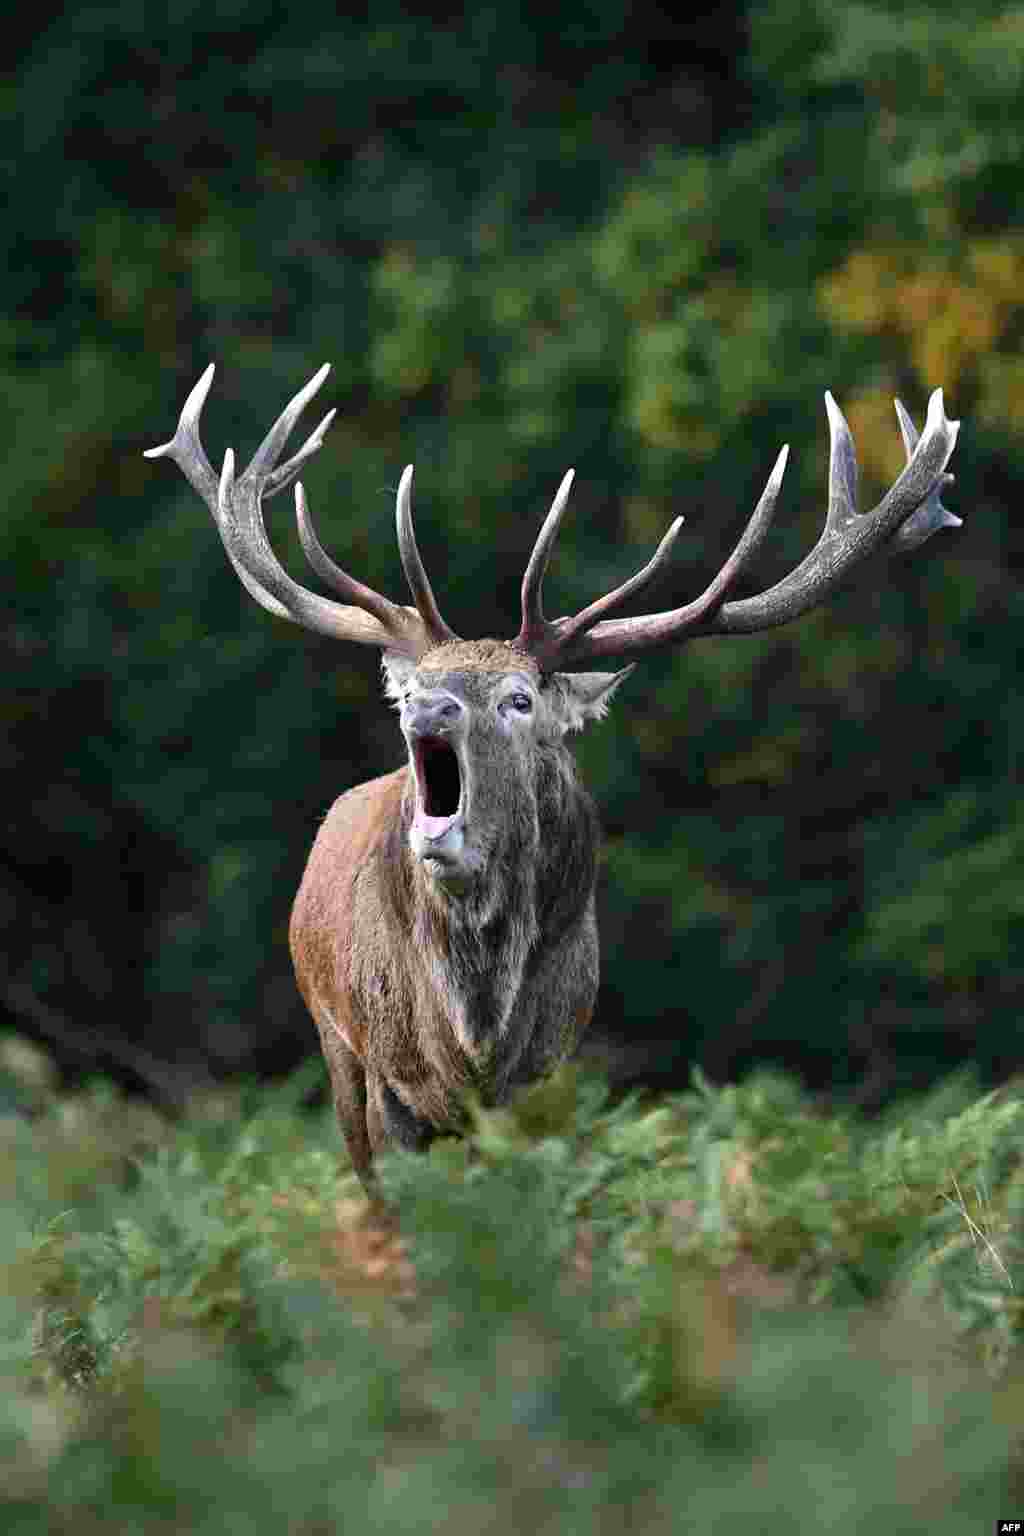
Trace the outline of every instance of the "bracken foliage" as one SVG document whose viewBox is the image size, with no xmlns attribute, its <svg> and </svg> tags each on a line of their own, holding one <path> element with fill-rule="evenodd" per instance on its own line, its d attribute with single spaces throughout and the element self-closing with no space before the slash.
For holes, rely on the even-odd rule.
<svg viewBox="0 0 1024 1536">
<path fill-rule="evenodd" d="M 210 1531 L 397 1532 L 442 1524 L 457 1532 L 519 1529 L 585 1532 L 702 1530 L 732 1518 L 808 1534 L 821 1529 L 958 1532 L 980 1527 L 1021 1502 L 1021 1097 L 1009 1090 L 983 1098 L 963 1079 L 877 1125 L 817 1111 L 791 1080 L 762 1074 L 724 1091 L 698 1078 L 689 1094 L 613 1104 L 601 1080 L 567 1070 L 507 1111 L 477 1114 L 469 1141 L 438 1143 L 427 1160 L 397 1155 L 382 1170 L 399 1224 L 381 1226 L 348 1173 L 338 1177 L 330 1116 L 299 1111 L 315 1080 L 307 1070 L 284 1088 L 210 1097 L 173 1128 L 97 1083 L 70 1098 L 54 1096 L 40 1059 L 23 1045 L 5 1055 L 4 1086 L 16 1111 L 0 1123 L 5 1277 L 0 1359 L 0 1521 L 10 1533 Z"/>
</svg>

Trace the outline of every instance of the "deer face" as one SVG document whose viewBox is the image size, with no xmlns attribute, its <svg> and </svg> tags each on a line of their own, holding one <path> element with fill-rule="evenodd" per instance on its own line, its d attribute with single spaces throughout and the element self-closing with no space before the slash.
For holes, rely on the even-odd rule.
<svg viewBox="0 0 1024 1536">
<path fill-rule="evenodd" d="M 502 642 L 453 642 L 433 649 L 416 665 L 390 654 L 385 659 L 386 689 L 397 705 L 411 772 L 411 814 L 407 844 L 429 878 L 453 894 L 470 887 L 498 860 L 520 857 L 535 846 L 540 835 L 539 778 L 569 756 L 563 740 L 566 733 L 605 713 L 612 693 L 630 669 L 614 674 L 555 674 L 545 677 L 528 657 Z"/>
</svg>

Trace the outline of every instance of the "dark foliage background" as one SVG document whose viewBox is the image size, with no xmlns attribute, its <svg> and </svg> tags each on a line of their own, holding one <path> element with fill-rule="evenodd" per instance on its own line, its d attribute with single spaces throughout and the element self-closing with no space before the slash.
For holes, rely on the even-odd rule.
<svg viewBox="0 0 1024 1536">
<path fill-rule="evenodd" d="M 6 799 L 0 904 L 8 940 L 0 997 L 10 1027 L 48 1042 L 69 1070 L 110 1069 L 174 1102 L 209 1074 L 288 1067 L 314 1040 L 291 983 L 285 937 L 289 903 L 318 820 L 338 791 L 399 761 L 399 734 L 378 690 L 377 659 L 270 620 L 239 589 L 202 506 L 178 475 L 140 452 L 169 435 L 186 391 L 211 358 L 220 365 L 206 415 L 210 454 L 253 448 L 282 403 L 328 358 L 339 421 L 305 480 L 322 535 L 338 561 L 385 592 L 402 594 L 390 502 L 401 465 L 416 461 L 419 537 L 451 623 L 466 635 L 512 632 L 521 568 L 553 489 L 569 463 L 580 475 L 550 583 L 550 611 L 565 612 L 636 568 L 680 510 L 688 526 L 659 607 L 696 592 L 732 545 L 784 439 L 795 447 L 764 582 L 809 548 L 823 514 L 827 454 L 821 392 L 833 388 L 855 428 L 868 505 L 902 462 L 891 397 L 898 392 L 919 419 L 936 384 L 964 425 L 951 504 L 967 523 L 792 629 L 747 641 L 705 642 L 646 663 L 578 753 L 604 815 L 602 1026 L 626 1075 L 680 1078 L 693 1058 L 718 1078 L 770 1057 L 873 1101 L 970 1053 L 990 1073 L 1019 1062 L 1024 819 L 1018 799 L 1021 520 L 1015 514 L 1024 473 L 1024 231 L 1019 206 L 1024 18 L 1001 5 L 748 3 L 669 22 L 615 3 L 497 6 L 444 15 L 387 2 L 342 20 L 334 7 L 122 2 L 19 12 L 4 89 L 2 376 L 8 428 L 1 542 L 8 587 L 2 762 Z M 301 570 L 286 506 L 271 506 L 277 548 Z"/>
</svg>

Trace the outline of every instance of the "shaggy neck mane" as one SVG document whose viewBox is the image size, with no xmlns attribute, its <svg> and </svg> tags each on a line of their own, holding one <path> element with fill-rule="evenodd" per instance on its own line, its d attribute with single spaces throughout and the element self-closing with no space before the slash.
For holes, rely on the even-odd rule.
<svg viewBox="0 0 1024 1536">
<path fill-rule="evenodd" d="M 388 856 L 396 859 L 402 875 L 393 885 L 401 931 L 428 967 L 433 986 L 463 1048 L 476 1056 L 501 1038 L 543 933 L 546 940 L 559 935 L 579 919 L 590 900 L 596 866 L 597 819 L 592 803 L 578 781 L 571 756 L 561 743 L 538 752 L 530 815 L 506 818 L 502 841 L 492 849 L 485 874 L 463 893 L 448 893 L 428 877 L 407 845 L 412 813 L 411 797 L 407 796 Z"/>
</svg>

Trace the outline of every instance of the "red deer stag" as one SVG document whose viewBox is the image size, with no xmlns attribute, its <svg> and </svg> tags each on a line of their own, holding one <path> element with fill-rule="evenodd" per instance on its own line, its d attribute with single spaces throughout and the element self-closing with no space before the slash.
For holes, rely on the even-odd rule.
<svg viewBox="0 0 1024 1536">
<path fill-rule="evenodd" d="M 960 523 L 939 501 L 960 425 L 945 418 L 941 390 L 933 392 L 921 437 L 898 401 L 896 407 L 908 464 L 873 511 L 857 513 L 857 461 L 849 427 L 830 393 L 826 397 L 831 443 L 828 507 L 824 530 L 812 552 L 784 579 L 760 594 L 727 602 L 730 589 L 751 564 L 768 531 L 788 455 L 784 447 L 738 545 L 702 595 L 682 607 L 638 617 L 611 616 L 663 571 L 683 519 L 674 522 L 647 566 L 572 617 L 547 619 L 542 606 L 542 581 L 570 491 L 572 470 L 563 478 L 528 562 L 522 584 L 522 625 L 515 639 L 463 641 L 444 622 L 416 546 L 411 508 L 412 466 L 405 468 L 397 493 L 397 544 L 415 607 L 397 605 L 338 568 L 317 541 L 301 484 L 294 485 L 299 534 L 308 562 L 343 601 L 329 600 L 298 584 L 277 561 L 264 528 L 262 500 L 285 489 L 322 442 L 332 410 L 293 457 L 279 464 L 291 428 L 328 376 L 326 365 L 289 404 L 239 478 L 229 449 L 218 478 L 200 442 L 199 418 L 213 378 L 212 364 L 189 395 L 173 439 L 148 454 L 172 458 L 211 510 L 229 559 L 247 591 L 268 611 L 318 632 L 382 649 L 386 691 L 397 706 L 407 750 L 406 766 L 340 795 L 319 830 L 294 907 L 289 935 L 298 985 L 319 1030 L 341 1125 L 355 1169 L 371 1191 L 373 1153 L 390 1141 L 415 1149 L 460 1126 L 468 1091 L 493 1104 L 548 1072 L 574 1049 L 591 1017 L 600 971 L 594 897 L 599 831 L 594 805 L 577 778 L 565 735 L 602 716 L 627 672 L 565 671 L 564 667 L 641 653 L 699 636 L 747 634 L 786 623 L 828 598 L 840 582 L 878 550 L 915 547 L 943 526 Z"/>
</svg>

